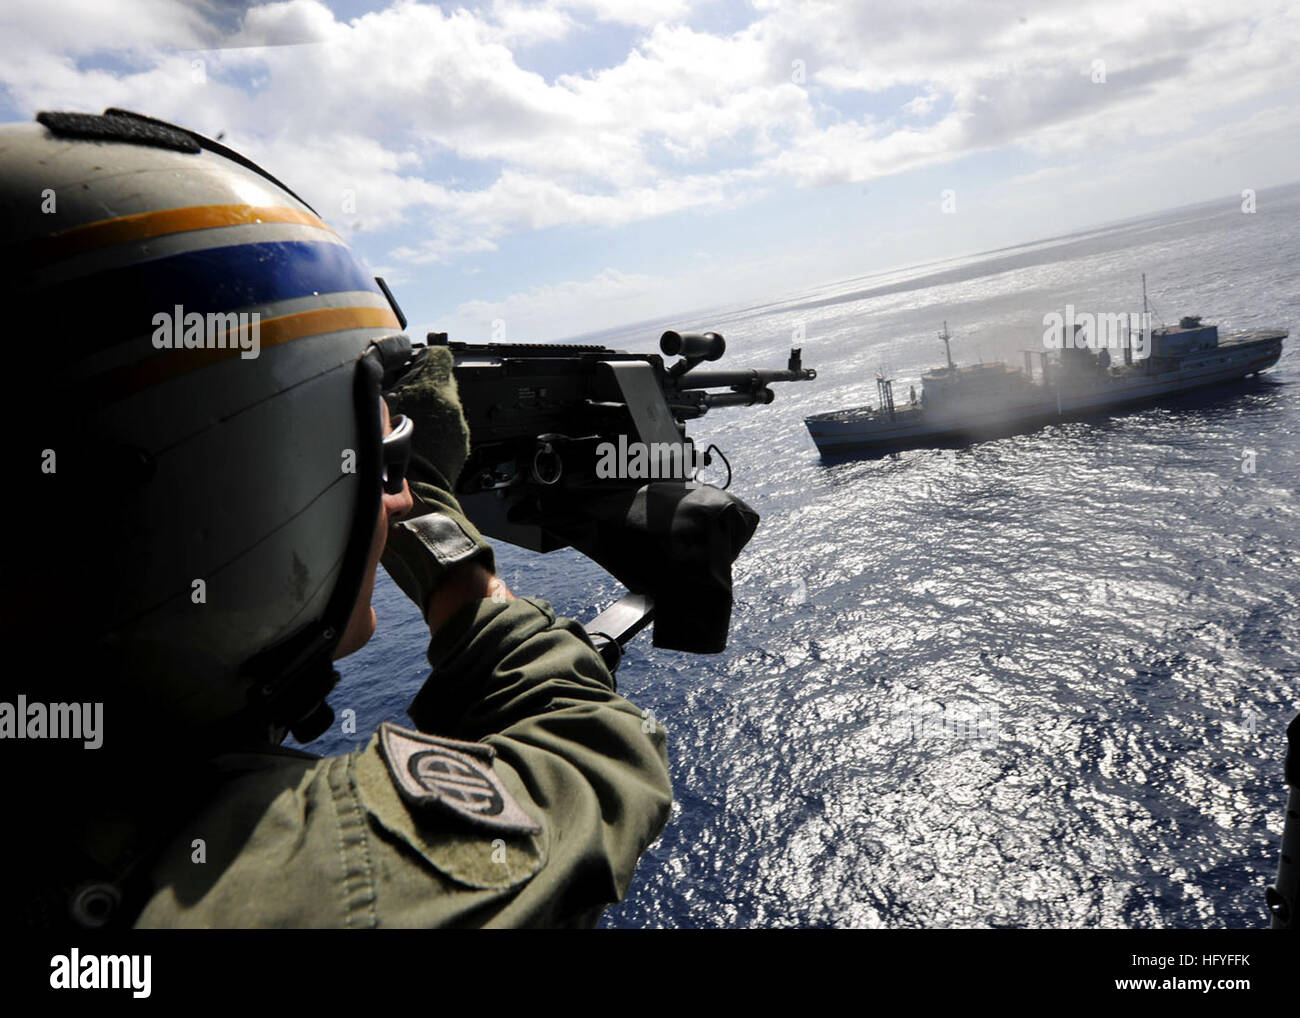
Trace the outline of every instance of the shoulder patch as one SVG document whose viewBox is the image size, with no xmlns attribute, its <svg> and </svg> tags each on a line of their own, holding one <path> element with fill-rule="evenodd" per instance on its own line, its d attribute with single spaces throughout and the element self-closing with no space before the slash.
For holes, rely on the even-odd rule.
<svg viewBox="0 0 1300 1018">
<path fill-rule="evenodd" d="M 397 789 L 404 800 L 413 807 L 440 809 L 482 830 L 514 834 L 537 834 L 542 829 L 518 804 L 496 774 L 492 765 L 496 752 L 490 745 L 451 740 L 403 728 L 387 721 L 379 725 L 379 748 Z"/>
</svg>

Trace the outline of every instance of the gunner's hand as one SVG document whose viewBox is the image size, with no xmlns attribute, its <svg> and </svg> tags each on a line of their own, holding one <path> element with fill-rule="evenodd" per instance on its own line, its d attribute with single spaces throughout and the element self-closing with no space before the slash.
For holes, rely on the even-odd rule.
<svg viewBox="0 0 1300 1018">
<path fill-rule="evenodd" d="M 454 373 L 454 356 L 446 346 L 427 346 L 419 364 L 386 396 L 391 412 L 409 417 L 414 423 L 412 456 L 408 471 L 414 492 L 416 483 L 428 484 L 449 493 L 453 492 L 469 453 L 469 431 L 460 401 Z"/>
<path fill-rule="evenodd" d="M 407 474 L 414 504 L 404 520 L 391 527 L 381 563 L 396 583 L 430 619 L 434 596 L 450 572 L 473 563 L 490 577 L 496 571 L 493 550 L 464 513 L 453 492 L 469 452 L 469 434 L 453 374 L 454 357 L 447 347 L 431 346 L 414 372 L 386 396 L 392 412 L 409 417 L 414 423 L 411 456 Z M 455 589 L 465 593 L 464 578 L 480 574 L 461 571 Z M 474 580 L 486 591 L 486 580 Z"/>
<path fill-rule="evenodd" d="M 499 601 L 507 601 L 516 599 L 503 580 L 477 562 L 467 562 L 447 572 L 429 602 L 426 619 L 432 633 L 436 633 L 447 620 L 462 606 L 472 601 L 489 598 Z"/>
</svg>

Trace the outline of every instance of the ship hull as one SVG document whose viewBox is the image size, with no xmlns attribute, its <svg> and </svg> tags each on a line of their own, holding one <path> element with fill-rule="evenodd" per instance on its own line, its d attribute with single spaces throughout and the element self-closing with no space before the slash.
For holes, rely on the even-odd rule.
<svg viewBox="0 0 1300 1018">
<path fill-rule="evenodd" d="M 822 457 L 867 452 L 881 453 L 913 448 L 962 444 L 1031 430 L 1056 420 L 1088 416 L 1130 408 L 1163 398 L 1230 382 L 1266 370 L 1279 360 L 1285 331 L 1224 345 L 1198 359 L 1197 365 L 1164 375 L 1146 374 L 1089 388 L 1061 387 L 1043 392 L 1043 398 L 1018 405 L 947 417 L 920 409 L 907 408 L 890 417 L 861 408 L 813 416 L 804 421 Z"/>
</svg>

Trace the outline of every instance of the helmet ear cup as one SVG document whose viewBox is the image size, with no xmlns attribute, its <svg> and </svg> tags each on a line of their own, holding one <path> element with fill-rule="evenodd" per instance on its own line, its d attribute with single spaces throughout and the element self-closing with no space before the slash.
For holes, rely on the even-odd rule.
<svg viewBox="0 0 1300 1018">
<path fill-rule="evenodd" d="M 356 365 L 353 389 L 354 408 L 357 419 L 356 469 L 359 477 L 358 496 L 351 532 L 338 582 L 321 621 L 304 628 L 285 641 L 253 657 L 240 670 L 252 683 L 249 693 L 252 710 L 275 726 L 288 728 L 301 744 L 319 737 L 333 721 L 333 711 L 322 701 L 339 679 L 332 663 L 332 654 L 344 632 L 365 577 L 375 527 L 381 507 L 382 438 L 381 389 L 385 374 L 383 353 L 388 351 L 390 359 L 409 351 L 409 341 L 403 336 L 404 345 L 372 346 Z"/>
</svg>

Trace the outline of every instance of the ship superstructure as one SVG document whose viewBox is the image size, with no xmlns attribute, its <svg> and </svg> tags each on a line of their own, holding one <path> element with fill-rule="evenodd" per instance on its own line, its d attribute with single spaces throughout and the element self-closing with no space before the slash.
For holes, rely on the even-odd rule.
<svg viewBox="0 0 1300 1018">
<path fill-rule="evenodd" d="M 1221 337 L 1217 327 L 1191 315 L 1174 326 L 1152 328 L 1140 346 L 1148 355 L 1135 358 L 1131 334 L 1117 351 L 1121 363 L 1114 363 L 1109 349 L 1074 343 L 1077 333 L 1059 351 L 1025 351 L 1024 368 L 998 363 L 959 366 L 953 363 L 947 324 L 939 337 L 944 343 L 948 362 L 922 374 L 922 396 L 897 407 L 892 394 L 892 380 L 877 376 L 878 404 L 805 417 L 810 435 L 823 455 L 862 450 L 882 451 L 986 438 L 1027 428 L 1052 419 L 1095 413 L 1256 374 L 1278 362 L 1287 329 L 1265 329 L 1237 332 Z"/>
</svg>

